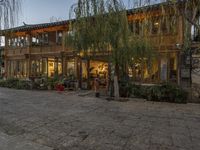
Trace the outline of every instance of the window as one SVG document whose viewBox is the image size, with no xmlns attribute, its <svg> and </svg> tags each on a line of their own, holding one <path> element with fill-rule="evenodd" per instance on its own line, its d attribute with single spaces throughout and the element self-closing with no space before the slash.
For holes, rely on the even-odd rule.
<svg viewBox="0 0 200 150">
<path fill-rule="evenodd" d="M 25 46 L 25 42 L 24 37 L 21 37 L 20 40 L 20 46 L 23 47 Z"/>
<path fill-rule="evenodd" d="M 35 46 L 36 46 L 40 44 L 39 36 L 33 36 L 32 39 L 32 45 Z"/>
<path fill-rule="evenodd" d="M 57 38 L 57 44 L 61 45 L 61 43 L 62 45 L 63 35 L 62 31 L 58 31 L 56 36 Z"/>
<path fill-rule="evenodd" d="M 200 30 L 198 30 L 193 24 L 191 28 L 191 34 L 193 42 L 194 41 L 200 41 Z M 200 25 L 200 15 L 197 19 L 197 24 Z"/>
<path fill-rule="evenodd" d="M 40 60 L 32 60 L 31 65 L 31 70 L 32 76 L 39 76 L 40 74 Z"/>
<path fill-rule="evenodd" d="M 25 39 L 25 45 L 28 46 L 29 46 L 30 43 L 29 42 L 28 36 L 26 36 Z"/>
<path fill-rule="evenodd" d="M 8 41 L 8 45 L 10 48 L 11 44 L 11 39 L 9 37 Z"/>
<path fill-rule="evenodd" d="M 18 42 L 18 39 L 16 38 L 14 38 L 14 47 L 16 47 Z"/>
<path fill-rule="evenodd" d="M 44 44 L 48 44 L 49 42 L 49 38 L 48 40 L 49 36 L 48 38 L 48 33 L 44 33 L 43 36 L 43 42 Z"/>
</svg>

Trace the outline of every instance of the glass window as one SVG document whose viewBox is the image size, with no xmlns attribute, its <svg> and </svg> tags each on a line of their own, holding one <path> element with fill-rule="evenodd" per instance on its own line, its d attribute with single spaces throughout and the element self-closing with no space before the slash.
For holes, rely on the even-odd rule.
<svg viewBox="0 0 200 150">
<path fill-rule="evenodd" d="M 38 65 L 40 65 L 38 60 L 33 60 L 31 64 L 31 71 L 33 76 L 37 76 L 40 75 L 40 66 Z"/>
<path fill-rule="evenodd" d="M 57 34 L 57 44 L 61 45 L 62 43 L 63 38 L 63 34 L 62 31 L 58 31 Z"/>
<path fill-rule="evenodd" d="M 55 59 L 51 58 L 53 59 L 48 59 L 48 76 L 50 77 L 54 77 L 55 73 Z"/>
<path fill-rule="evenodd" d="M 62 60 L 60 59 L 58 59 L 58 75 L 62 75 Z"/>
<path fill-rule="evenodd" d="M 47 76 L 48 67 L 47 66 L 47 58 L 43 58 L 42 61 L 42 74 L 45 76 Z"/>
<path fill-rule="evenodd" d="M 196 41 L 200 41 L 200 30 L 193 25 L 192 24 L 191 31 L 192 40 Z M 200 25 L 200 16 L 198 17 L 197 18 L 197 24 Z"/>
<path fill-rule="evenodd" d="M 11 44 L 11 39 L 9 37 L 8 41 L 8 45 L 10 48 Z"/>
<path fill-rule="evenodd" d="M 68 61 L 67 64 L 67 76 L 75 76 L 75 62 L 73 58 L 72 60 Z"/>
<path fill-rule="evenodd" d="M 43 40 L 44 44 L 48 44 L 49 42 L 49 38 L 48 33 L 44 33 Z"/>
</svg>

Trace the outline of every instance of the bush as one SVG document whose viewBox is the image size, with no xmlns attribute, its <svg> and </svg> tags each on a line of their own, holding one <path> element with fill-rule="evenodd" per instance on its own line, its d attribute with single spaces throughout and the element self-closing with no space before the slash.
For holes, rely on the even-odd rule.
<svg viewBox="0 0 200 150">
<path fill-rule="evenodd" d="M 125 77 L 122 78 L 119 82 L 119 93 L 121 97 L 130 97 L 132 90 L 133 87 L 131 83 L 129 78 L 125 76 Z"/>
<path fill-rule="evenodd" d="M 0 87 L 6 87 L 7 82 L 5 81 L 7 80 L 0 80 Z"/>
<path fill-rule="evenodd" d="M 47 83 L 48 89 L 55 89 L 55 87 L 61 82 L 57 79 L 59 78 L 53 77 L 55 78 L 48 78 Z"/>
<path fill-rule="evenodd" d="M 147 100 L 156 101 L 170 102 L 181 103 L 186 103 L 187 101 L 187 92 L 180 88 L 180 87 L 170 84 L 161 84 L 163 85 L 154 86 L 150 88 L 149 89 L 147 93 Z"/>
<path fill-rule="evenodd" d="M 176 103 L 187 103 L 188 93 L 182 89 L 177 89 L 176 91 L 176 95 L 174 101 Z"/>
<path fill-rule="evenodd" d="M 132 85 L 132 94 L 137 97 L 140 98 L 144 98 L 150 101 L 170 102 L 181 103 L 186 103 L 187 101 L 187 95 L 188 95 L 186 91 L 175 85 L 167 83 L 164 83 L 166 84 L 151 86 L 152 87 L 137 85 Z"/>
<path fill-rule="evenodd" d="M 137 85 L 133 84 L 132 86 L 132 90 L 131 94 L 136 97 L 141 98 L 145 98 L 146 99 L 147 98 L 147 94 L 149 90 L 150 87 L 149 86 L 145 86 Z"/>
<path fill-rule="evenodd" d="M 13 77 L 12 79 L 4 80 L 0 80 L 0 87 L 4 87 L 18 89 L 31 89 L 31 85 L 29 81 L 14 79 Z"/>
<path fill-rule="evenodd" d="M 19 80 L 17 84 L 17 87 L 15 88 L 19 89 L 23 89 L 30 90 L 32 87 L 29 81 L 21 80 Z"/>
<path fill-rule="evenodd" d="M 6 87 L 11 88 L 17 88 L 17 87 L 19 80 L 20 79 L 11 78 L 7 80 L 6 81 Z"/>
</svg>

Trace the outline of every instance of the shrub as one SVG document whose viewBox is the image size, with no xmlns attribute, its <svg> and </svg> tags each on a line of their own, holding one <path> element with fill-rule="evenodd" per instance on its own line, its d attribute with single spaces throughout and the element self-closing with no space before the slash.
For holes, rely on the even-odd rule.
<svg viewBox="0 0 200 150">
<path fill-rule="evenodd" d="M 125 75 L 124 78 L 123 76 L 119 82 L 119 93 L 121 97 L 130 97 L 131 94 L 133 90 L 132 89 L 133 87 L 128 76 Z"/>
<path fill-rule="evenodd" d="M 59 82 L 58 78 L 54 77 L 55 78 L 48 78 L 47 82 L 47 86 L 51 89 L 55 89 L 56 85 L 60 83 Z"/>
<path fill-rule="evenodd" d="M 0 87 L 6 87 L 7 82 L 5 81 L 7 80 L 0 80 Z"/>
<path fill-rule="evenodd" d="M 17 87 L 19 80 L 20 79 L 11 78 L 7 80 L 6 81 L 6 87 L 11 88 L 17 88 Z"/>
<path fill-rule="evenodd" d="M 177 89 L 175 94 L 176 94 L 174 101 L 174 102 L 179 103 L 187 103 L 188 94 L 185 90 L 181 89 Z"/>
<path fill-rule="evenodd" d="M 21 80 L 19 80 L 17 84 L 17 87 L 15 88 L 19 89 L 23 89 L 30 90 L 32 87 L 29 81 Z"/>
<path fill-rule="evenodd" d="M 148 91 L 147 94 L 147 100 L 156 101 L 172 102 L 179 103 L 186 103 L 187 101 L 187 92 L 182 89 L 179 87 L 178 86 L 167 83 L 168 84 L 163 84 L 159 86 L 159 85 L 151 87 Z"/>
<path fill-rule="evenodd" d="M 144 98 L 151 101 L 171 102 L 180 103 L 186 103 L 187 101 L 187 95 L 188 95 L 186 91 L 175 85 L 167 83 L 164 83 L 164 84 L 152 86 L 151 87 L 138 85 L 132 85 L 132 94 L 137 97 L 140 98 Z"/>
<path fill-rule="evenodd" d="M 0 80 L 0 87 L 4 87 L 18 89 L 31 89 L 31 85 L 29 81 L 15 79 L 11 78 L 13 79 L 4 80 Z"/>
</svg>

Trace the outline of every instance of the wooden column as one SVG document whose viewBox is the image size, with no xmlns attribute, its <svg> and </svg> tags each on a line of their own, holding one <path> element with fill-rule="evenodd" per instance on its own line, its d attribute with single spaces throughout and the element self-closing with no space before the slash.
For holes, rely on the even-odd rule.
<svg viewBox="0 0 200 150">
<path fill-rule="evenodd" d="M 90 80 L 90 59 L 87 59 L 87 89 L 91 89 Z"/>
<path fill-rule="evenodd" d="M 66 74 L 66 57 L 64 56 L 62 56 L 62 76 L 64 77 Z"/>
<path fill-rule="evenodd" d="M 27 62 L 27 75 L 29 79 L 31 76 L 31 53 L 32 39 L 30 38 L 32 38 L 30 34 L 30 33 L 27 35 L 28 39 L 27 52 L 26 56 L 27 54 L 26 58 Z"/>
</svg>

